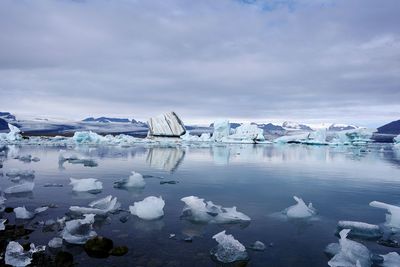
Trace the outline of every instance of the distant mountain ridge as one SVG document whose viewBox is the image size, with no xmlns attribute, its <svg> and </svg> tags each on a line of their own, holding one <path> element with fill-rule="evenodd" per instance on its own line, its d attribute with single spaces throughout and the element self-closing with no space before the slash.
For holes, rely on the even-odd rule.
<svg viewBox="0 0 400 267">
<path fill-rule="evenodd" d="M 284 123 L 283 121 L 282 127 L 286 129 L 293 130 L 299 130 L 312 131 L 314 130 L 310 127 L 304 124 L 296 123 L 298 122 L 285 121 Z"/>
<path fill-rule="evenodd" d="M 378 128 L 377 127 L 378 133 L 383 134 L 388 134 L 399 135 L 400 133 L 400 120 L 396 120 L 398 121 L 393 121 Z"/>
<path fill-rule="evenodd" d="M 350 130 L 357 129 L 358 127 L 353 125 L 339 124 L 333 124 L 329 126 L 328 130 L 331 131 L 337 131 Z"/>
<path fill-rule="evenodd" d="M 15 121 L 16 119 L 16 117 L 12 114 L 9 112 L 0 112 L 0 118 L 5 120 L 8 121 Z"/>
<path fill-rule="evenodd" d="M 120 118 L 102 117 L 95 118 L 93 117 L 89 117 L 82 120 L 84 122 L 98 122 L 107 123 L 114 122 L 125 123 L 136 122 L 136 120 L 132 120 L 132 121 L 126 118 Z"/>
</svg>

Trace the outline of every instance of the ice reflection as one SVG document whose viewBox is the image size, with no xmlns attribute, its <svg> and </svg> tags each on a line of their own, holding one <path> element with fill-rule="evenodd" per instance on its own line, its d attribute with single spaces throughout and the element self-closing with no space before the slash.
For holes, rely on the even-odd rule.
<svg viewBox="0 0 400 267">
<path fill-rule="evenodd" d="M 156 147 L 152 148 L 149 148 L 146 161 L 152 168 L 159 169 L 171 172 L 174 172 L 179 166 L 183 160 L 185 155 L 185 150 L 179 147 Z"/>
</svg>

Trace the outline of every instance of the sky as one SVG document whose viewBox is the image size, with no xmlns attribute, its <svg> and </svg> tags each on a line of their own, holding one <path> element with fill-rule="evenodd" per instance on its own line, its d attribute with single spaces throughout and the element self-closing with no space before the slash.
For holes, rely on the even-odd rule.
<svg viewBox="0 0 400 267">
<path fill-rule="evenodd" d="M 205 124 L 218 118 L 227 118 L 232 121 L 279 122 L 288 120 L 309 123 L 334 122 L 376 127 L 400 118 L 400 1 L 396 0 L 218 0 L 156 0 L 118 0 L 37 0 L 1 0 L 0 5 L 0 111 L 9 111 L 20 117 L 47 117 L 79 120 L 89 116 L 108 116 L 133 118 L 142 120 L 172 110 L 178 113 L 185 123 Z"/>
</svg>

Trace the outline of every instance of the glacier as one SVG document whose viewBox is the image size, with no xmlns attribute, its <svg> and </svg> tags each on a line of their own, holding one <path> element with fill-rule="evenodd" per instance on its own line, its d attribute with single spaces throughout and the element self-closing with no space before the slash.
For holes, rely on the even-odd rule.
<svg viewBox="0 0 400 267">
<path fill-rule="evenodd" d="M 214 235 L 212 239 L 215 239 L 218 245 L 210 251 L 211 255 L 217 259 L 217 261 L 224 263 L 232 263 L 238 261 L 245 261 L 249 260 L 248 254 L 244 245 L 242 244 L 231 235 L 227 235 L 225 230 L 221 232 Z"/>
<path fill-rule="evenodd" d="M 138 202 L 134 202 L 134 206 L 129 206 L 129 209 L 132 215 L 135 215 L 142 219 L 147 220 L 154 220 L 163 217 L 164 213 L 163 209 L 165 205 L 165 203 L 161 196 L 160 197 L 150 196 L 148 197 L 147 197 L 143 200 Z"/>
<path fill-rule="evenodd" d="M 238 223 L 249 222 L 252 220 L 246 215 L 236 210 L 236 207 L 228 208 L 217 205 L 210 201 L 205 202 L 204 199 L 199 198 L 195 196 L 189 196 L 181 199 L 185 204 L 182 213 L 182 217 L 194 222 L 207 223 L 225 224 L 230 223 Z"/>
</svg>

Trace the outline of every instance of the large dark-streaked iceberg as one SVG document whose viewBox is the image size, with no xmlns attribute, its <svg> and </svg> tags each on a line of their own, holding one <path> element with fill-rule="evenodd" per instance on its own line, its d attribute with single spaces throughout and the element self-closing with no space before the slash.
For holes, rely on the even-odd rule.
<svg viewBox="0 0 400 267">
<path fill-rule="evenodd" d="M 175 112 L 169 112 L 158 116 L 150 118 L 148 121 L 149 128 L 148 137 L 179 137 L 185 134 L 186 130 L 184 125 L 182 121 Z"/>
</svg>

